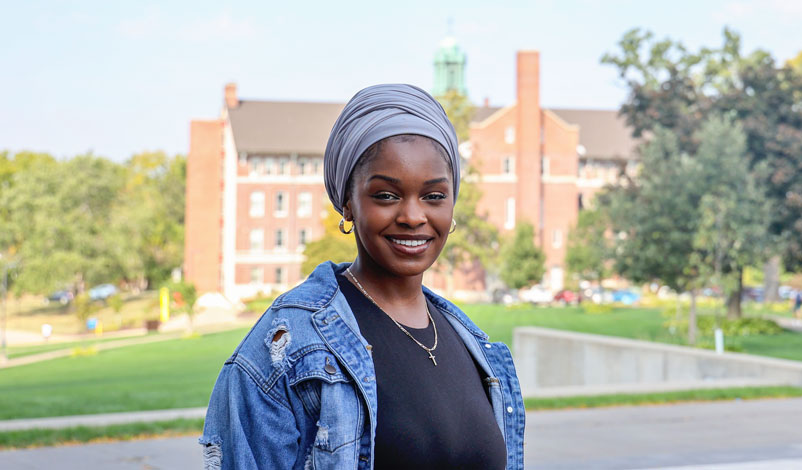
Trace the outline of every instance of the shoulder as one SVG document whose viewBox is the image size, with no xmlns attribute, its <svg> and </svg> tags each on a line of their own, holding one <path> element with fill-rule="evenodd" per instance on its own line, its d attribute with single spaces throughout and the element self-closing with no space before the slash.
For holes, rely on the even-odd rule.
<svg viewBox="0 0 802 470">
<path fill-rule="evenodd" d="M 334 273 L 338 266 L 331 263 L 324 263 L 317 268 L 307 280 L 276 298 L 272 305 L 266 310 L 237 348 L 227 362 L 236 364 L 247 371 L 261 386 L 269 386 L 273 379 L 287 371 L 303 355 L 312 351 L 326 349 L 326 345 L 315 328 L 313 318 L 315 313 L 328 307 L 339 291 Z"/>
</svg>

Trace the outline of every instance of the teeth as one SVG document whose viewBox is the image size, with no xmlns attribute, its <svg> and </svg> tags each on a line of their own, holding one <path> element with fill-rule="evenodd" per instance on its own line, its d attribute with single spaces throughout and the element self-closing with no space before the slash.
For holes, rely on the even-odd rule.
<svg viewBox="0 0 802 470">
<path fill-rule="evenodd" d="M 427 242 L 427 240 L 403 240 L 395 239 L 391 238 L 391 241 L 394 243 L 406 246 L 413 247 L 421 246 Z"/>
</svg>

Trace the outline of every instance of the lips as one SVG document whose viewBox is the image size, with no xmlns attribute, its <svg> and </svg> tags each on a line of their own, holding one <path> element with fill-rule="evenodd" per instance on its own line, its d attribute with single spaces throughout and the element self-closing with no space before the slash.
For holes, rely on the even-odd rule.
<svg viewBox="0 0 802 470">
<path fill-rule="evenodd" d="M 431 237 L 421 236 L 405 236 L 401 237 L 391 236 L 386 237 L 395 251 L 407 255 L 414 255 L 422 253 L 430 246 L 432 239 Z"/>
</svg>

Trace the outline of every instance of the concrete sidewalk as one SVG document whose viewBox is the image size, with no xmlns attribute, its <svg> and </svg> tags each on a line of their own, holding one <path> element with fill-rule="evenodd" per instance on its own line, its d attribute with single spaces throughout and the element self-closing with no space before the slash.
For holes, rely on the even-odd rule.
<svg viewBox="0 0 802 470">
<path fill-rule="evenodd" d="M 167 421 L 177 419 L 193 419 L 205 417 L 206 407 L 192 408 L 115 413 L 39 418 L 28 419 L 0 420 L 0 432 L 30 429 L 55 429 L 82 426 L 97 427 L 138 422 L 150 422 Z"/>
</svg>

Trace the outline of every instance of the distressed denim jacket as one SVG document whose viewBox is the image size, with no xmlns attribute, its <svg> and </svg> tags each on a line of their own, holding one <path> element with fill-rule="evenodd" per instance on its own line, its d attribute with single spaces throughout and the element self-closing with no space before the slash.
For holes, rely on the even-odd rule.
<svg viewBox="0 0 802 470">
<path fill-rule="evenodd" d="M 225 363 L 213 389 L 200 442 L 203 446 L 205 469 L 299 469 L 373 469 L 373 450 L 377 412 L 376 381 L 370 346 L 360 334 L 356 319 L 338 285 L 334 272 L 345 267 L 328 262 L 319 265 L 306 281 L 277 298 Z M 454 305 L 424 288 L 424 293 L 452 325 L 484 374 L 495 416 L 507 445 L 507 470 L 522 470 L 525 412 L 510 350 L 502 343 L 491 343 L 483 332 Z"/>
</svg>

